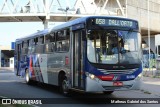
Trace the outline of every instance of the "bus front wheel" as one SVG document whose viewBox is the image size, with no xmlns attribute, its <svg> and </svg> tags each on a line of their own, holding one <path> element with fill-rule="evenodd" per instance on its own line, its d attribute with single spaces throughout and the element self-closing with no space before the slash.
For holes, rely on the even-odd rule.
<svg viewBox="0 0 160 107">
<path fill-rule="evenodd" d="M 68 82 L 65 76 L 63 80 L 62 78 L 61 85 L 61 91 L 63 95 L 68 96 L 69 95 Z"/>
</svg>

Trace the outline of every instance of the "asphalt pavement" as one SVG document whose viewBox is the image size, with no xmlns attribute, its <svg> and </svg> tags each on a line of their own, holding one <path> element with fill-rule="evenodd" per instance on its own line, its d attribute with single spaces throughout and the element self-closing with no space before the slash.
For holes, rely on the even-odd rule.
<svg viewBox="0 0 160 107">
<path fill-rule="evenodd" d="M 49 88 L 47 88 L 42 85 L 35 86 L 31 85 L 32 86 L 26 85 L 26 84 L 23 78 L 17 77 L 15 76 L 13 72 L 14 70 L 10 68 L 0 68 L 0 97 L 3 96 L 10 98 L 56 98 L 57 100 L 56 102 L 59 100 L 57 99 L 62 100 L 63 98 L 67 98 L 67 100 L 70 100 L 74 103 L 72 104 L 61 104 L 61 106 L 58 102 L 58 104 L 50 105 L 37 105 L 40 107 L 46 107 L 60 106 L 75 107 L 75 105 L 80 107 L 84 106 L 88 107 L 90 106 L 94 107 L 95 106 L 97 107 L 97 105 L 93 105 L 83 104 L 83 101 L 76 100 L 71 97 L 72 98 L 68 97 L 70 98 L 65 97 L 58 92 L 58 90 L 53 88 L 49 86 L 46 86 Z M 143 77 L 142 87 L 141 91 L 137 90 L 125 91 L 126 92 L 120 91 L 122 92 L 116 91 L 111 95 L 104 96 L 98 95 L 89 95 L 89 98 L 90 97 L 103 98 L 103 99 L 110 98 L 160 98 L 160 78 L 154 78 L 151 76 L 147 76 L 149 77 Z M 143 104 L 139 105 L 135 104 L 131 105 L 124 104 L 123 107 L 129 107 L 127 106 L 134 107 L 140 106 L 143 107 L 148 107 L 153 106 L 153 105 L 147 104 L 148 105 Z M 82 96 L 87 99 L 88 95 L 78 94 L 75 95 Z M 159 107 L 159 104 L 154 104 L 154 106 L 155 107 Z M 101 104 L 101 107 L 103 106 L 106 107 L 106 104 Z M 117 104 L 111 106 L 117 107 Z M 110 107 L 111 105 L 111 104 L 109 105 Z M 121 107 L 123 105 L 119 106 Z M 82 104 L 80 104 L 81 102 Z M 4 107 L 6 107 L 5 105 Z M 1 104 L 0 106 L 1 107 Z"/>
<path fill-rule="evenodd" d="M 141 86 L 141 91 L 144 91 L 144 93 L 152 94 L 157 96 L 160 97 L 160 78 L 147 77 L 143 77 L 142 88 Z"/>
<path fill-rule="evenodd" d="M 142 91 L 147 94 L 152 94 L 157 96 L 160 97 L 160 78 L 158 77 L 152 76 L 152 73 L 150 72 L 145 72 L 145 76 L 143 76 L 143 79 L 141 80 L 143 80 L 141 88 L 141 92 Z M 3 67 L 4 68 L 0 68 L 0 72 L 7 72 L 5 73 L 10 72 L 14 72 L 14 69 L 13 68 Z"/>
</svg>

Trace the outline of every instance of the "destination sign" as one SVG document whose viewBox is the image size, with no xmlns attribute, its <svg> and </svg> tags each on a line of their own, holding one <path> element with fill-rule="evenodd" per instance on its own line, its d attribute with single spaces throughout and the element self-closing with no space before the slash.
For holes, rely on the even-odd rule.
<svg viewBox="0 0 160 107">
<path fill-rule="evenodd" d="M 123 27 L 136 28 L 139 26 L 136 24 L 139 24 L 135 21 L 127 20 L 123 19 L 125 20 L 121 19 L 109 19 L 97 18 L 94 20 L 94 24 L 102 26 L 112 26 Z"/>
<path fill-rule="evenodd" d="M 133 26 L 133 21 L 129 21 L 119 20 L 115 20 L 109 19 L 108 22 L 109 25 L 118 26 L 131 27 Z"/>
</svg>

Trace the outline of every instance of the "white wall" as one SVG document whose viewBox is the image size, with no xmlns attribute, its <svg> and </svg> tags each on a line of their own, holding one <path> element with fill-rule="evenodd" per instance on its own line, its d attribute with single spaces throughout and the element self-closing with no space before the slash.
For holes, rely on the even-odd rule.
<svg viewBox="0 0 160 107">
<path fill-rule="evenodd" d="M 156 35 L 155 36 L 155 46 L 160 45 L 160 34 Z"/>
<path fill-rule="evenodd" d="M 10 68 L 14 68 L 14 57 L 13 57 L 11 58 L 10 59 Z"/>
</svg>

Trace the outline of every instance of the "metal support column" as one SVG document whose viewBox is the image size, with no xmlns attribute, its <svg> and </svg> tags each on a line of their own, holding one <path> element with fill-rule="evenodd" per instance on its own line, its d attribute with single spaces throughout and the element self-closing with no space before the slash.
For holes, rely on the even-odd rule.
<svg viewBox="0 0 160 107">
<path fill-rule="evenodd" d="M 128 16 L 128 1 L 126 0 L 125 5 L 126 5 L 125 14 L 126 19 Z"/>
<path fill-rule="evenodd" d="M 150 7 L 149 3 L 150 5 L 150 0 L 148 0 L 148 42 L 149 50 L 148 48 L 149 54 L 149 60 L 148 58 L 149 64 L 149 73 L 151 71 L 150 60 L 150 47 L 151 49 L 150 44 Z M 152 74 L 153 74 L 153 73 L 152 72 Z"/>
<path fill-rule="evenodd" d="M 1 55 L 1 49 L 0 52 L 0 69 L 1 67 L 1 58 L 2 60 Z"/>
<path fill-rule="evenodd" d="M 49 1 L 47 0 L 43 0 L 45 8 L 45 12 L 46 16 L 44 21 L 43 19 L 44 29 L 47 29 L 49 24 L 50 15 L 48 14 L 50 13 L 49 8 Z"/>
<path fill-rule="evenodd" d="M 47 19 L 46 18 L 43 22 L 44 26 L 44 29 L 47 29 L 49 24 L 49 20 Z"/>
</svg>

